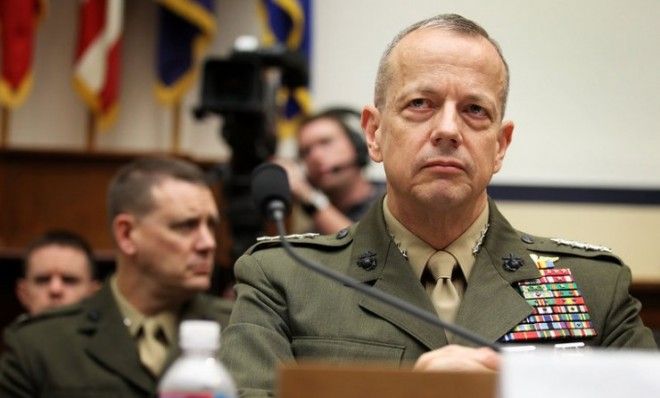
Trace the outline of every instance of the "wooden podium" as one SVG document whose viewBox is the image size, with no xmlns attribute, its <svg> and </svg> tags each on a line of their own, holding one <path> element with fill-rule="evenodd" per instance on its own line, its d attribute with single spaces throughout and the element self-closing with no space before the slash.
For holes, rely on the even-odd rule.
<svg viewBox="0 0 660 398">
<path fill-rule="evenodd" d="M 368 397 L 391 398 L 432 398 L 495 398 L 497 394 L 497 373 L 431 372 L 415 372 L 408 370 L 377 368 L 372 366 L 358 367 L 342 367 L 329 365 L 301 364 L 281 365 L 278 376 L 278 398 L 305 398 L 309 397 L 322 398 L 361 398 Z"/>
</svg>

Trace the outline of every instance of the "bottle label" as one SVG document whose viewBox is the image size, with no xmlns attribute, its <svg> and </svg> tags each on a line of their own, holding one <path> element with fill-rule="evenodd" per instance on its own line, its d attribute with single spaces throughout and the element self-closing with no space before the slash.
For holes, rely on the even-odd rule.
<svg viewBox="0 0 660 398">
<path fill-rule="evenodd" d="M 166 392 L 162 392 L 159 394 L 159 398 L 229 398 L 229 396 L 219 392 L 215 393 L 211 391 L 205 392 L 196 392 L 174 391 L 170 391 Z"/>
</svg>

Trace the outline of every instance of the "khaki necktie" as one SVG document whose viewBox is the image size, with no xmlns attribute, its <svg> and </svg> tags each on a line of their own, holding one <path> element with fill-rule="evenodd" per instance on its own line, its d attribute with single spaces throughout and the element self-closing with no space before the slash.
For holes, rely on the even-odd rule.
<svg viewBox="0 0 660 398">
<path fill-rule="evenodd" d="M 138 342 L 138 349 L 141 361 L 145 367 L 149 369 L 154 376 L 159 376 L 164 366 L 168 351 L 167 340 L 161 325 L 156 320 L 147 318 L 142 325 Z"/>
<path fill-rule="evenodd" d="M 436 281 L 431 293 L 431 300 L 437 312 L 441 319 L 450 322 L 454 321 L 460 302 L 460 295 L 459 291 L 462 287 L 460 278 L 456 278 L 457 287 L 452 280 L 452 274 L 457 267 L 457 274 L 460 274 L 460 269 L 454 256 L 448 252 L 444 251 L 438 251 L 428 259 L 427 266 Z"/>
</svg>

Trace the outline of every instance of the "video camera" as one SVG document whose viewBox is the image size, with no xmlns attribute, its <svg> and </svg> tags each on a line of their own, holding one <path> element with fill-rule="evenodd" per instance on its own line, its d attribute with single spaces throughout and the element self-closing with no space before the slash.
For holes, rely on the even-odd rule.
<svg viewBox="0 0 660 398">
<path fill-rule="evenodd" d="M 250 173 L 252 169 L 270 157 L 275 152 L 276 138 L 276 121 L 279 109 L 276 100 L 278 90 L 282 87 L 294 88 L 307 85 L 309 81 L 307 63 L 302 54 L 290 51 L 280 46 L 268 48 L 256 48 L 256 41 L 249 37 L 242 37 L 237 40 L 236 48 L 227 59 L 214 58 L 206 61 L 203 68 L 203 78 L 201 94 L 201 104 L 194 110 L 195 118 L 202 118 L 211 113 L 222 115 L 224 122 L 222 136 L 233 150 L 232 165 L 234 174 Z"/>
<path fill-rule="evenodd" d="M 220 115 L 223 119 L 221 135 L 233 151 L 229 166 L 221 166 L 218 170 L 223 183 L 223 193 L 228 205 L 227 214 L 233 236 L 232 262 L 254 243 L 257 236 L 263 229 L 259 218 L 250 196 L 250 182 L 252 169 L 269 159 L 275 152 L 277 142 L 276 123 L 279 108 L 276 102 L 277 93 L 281 87 L 295 88 L 308 85 L 308 65 L 302 54 L 289 51 L 282 47 L 258 48 L 256 38 L 242 37 L 236 41 L 235 49 L 229 57 L 209 59 L 204 63 L 200 104 L 193 111 L 196 118 L 201 119 L 210 114 Z"/>
</svg>

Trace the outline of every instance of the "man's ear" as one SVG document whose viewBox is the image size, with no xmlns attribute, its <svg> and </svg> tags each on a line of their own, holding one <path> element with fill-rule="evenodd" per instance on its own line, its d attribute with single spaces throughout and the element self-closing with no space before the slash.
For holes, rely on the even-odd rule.
<svg viewBox="0 0 660 398">
<path fill-rule="evenodd" d="M 90 294 L 90 295 L 98 291 L 102 286 L 102 284 L 97 280 L 91 280 L 89 284 L 88 294 Z"/>
<path fill-rule="evenodd" d="M 30 308 L 29 309 L 30 298 L 28 292 L 27 285 L 27 281 L 24 277 L 17 280 L 15 292 L 18 299 L 22 306 L 29 312 Z"/>
<path fill-rule="evenodd" d="M 135 218 L 132 214 L 120 213 L 114 219 L 112 225 L 112 231 L 118 248 L 124 255 L 133 255 L 136 251 L 136 246 L 134 240 L 134 232 L 136 224 Z"/>
<path fill-rule="evenodd" d="M 380 144 L 380 111 L 374 106 L 364 106 L 361 117 L 361 126 L 364 132 L 370 158 L 375 162 L 382 162 L 382 156 Z"/>
<path fill-rule="evenodd" d="M 494 172 L 495 174 L 501 169 L 506 152 L 512 140 L 514 126 L 513 122 L 509 121 L 504 121 L 500 129 L 497 140 L 497 151 L 495 159 Z"/>
</svg>

